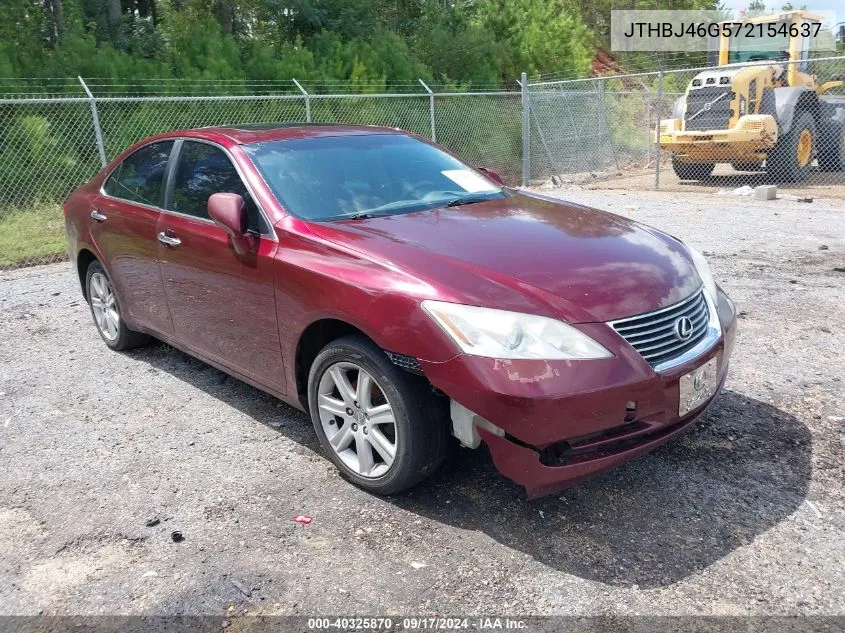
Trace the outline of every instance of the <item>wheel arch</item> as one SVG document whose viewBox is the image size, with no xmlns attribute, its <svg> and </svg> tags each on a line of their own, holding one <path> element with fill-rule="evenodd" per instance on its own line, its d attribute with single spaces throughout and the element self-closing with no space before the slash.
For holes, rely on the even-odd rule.
<svg viewBox="0 0 845 633">
<path fill-rule="evenodd" d="M 87 248 L 83 248 L 78 252 L 76 260 L 76 266 L 83 297 L 86 301 L 88 300 L 86 284 L 86 276 L 88 268 L 93 261 L 100 261 L 92 251 Z"/>
<path fill-rule="evenodd" d="M 378 345 L 374 339 L 358 327 L 347 321 L 336 318 L 321 318 L 311 323 L 302 331 L 297 342 L 294 361 L 294 372 L 297 398 L 305 411 L 309 411 L 308 402 L 308 378 L 312 363 L 322 348 L 330 342 L 344 336 L 355 334 L 360 335 Z"/>
<path fill-rule="evenodd" d="M 792 127 L 797 112 L 807 111 L 816 119 L 818 119 L 819 109 L 819 101 L 815 92 L 805 87 L 786 87 L 774 89 L 776 114 L 779 136 L 788 133 Z"/>
</svg>

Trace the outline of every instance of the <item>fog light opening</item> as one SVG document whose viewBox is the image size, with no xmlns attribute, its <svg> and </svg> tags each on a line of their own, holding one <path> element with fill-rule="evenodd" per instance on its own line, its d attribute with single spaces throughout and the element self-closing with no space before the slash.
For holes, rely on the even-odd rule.
<svg viewBox="0 0 845 633">
<path fill-rule="evenodd" d="M 627 423 L 635 421 L 637 417 L 637 405 L 636 401 L 628 401 L 626 405 L 626 412 L 624 420 Z"/>
<path fill-rule="evenodd" d="M 541 464 L 552 467 L 565 465 L 571 455 L 572 449 L 568 442 L 564 441 L 552 445 L 541 450 L 539 456 Z"/>
</svg>

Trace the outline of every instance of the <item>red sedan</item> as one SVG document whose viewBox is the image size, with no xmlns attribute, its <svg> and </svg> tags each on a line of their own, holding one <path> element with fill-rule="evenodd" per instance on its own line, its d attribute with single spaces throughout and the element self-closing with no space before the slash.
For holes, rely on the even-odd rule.
<svg viewBox="0 0 845 633">
<path fill-rule="evenodd" d="M 499 470 L 537 497 L 651 450 L 689 427 L 713 401 L 725 381 L 735 330 L 735 307 L 714 281 L 704 257 L 675 238 L 616 215 L 504 187 L 493 173 L 473 168 L 431 142 L 396 130 L 372 127 L 267 125 L 178 131 L 137 142 L 70 197 L 65 207 L 68 249 L 100 334 L 109 347 L 121 351 L 158 338 L 307 412 L 325 451 L 346 478 L 371 492 L 391 495 L 430 475 L 442 461 L 451 435 L 469 449 L 486 443 Z"/>
</svg>

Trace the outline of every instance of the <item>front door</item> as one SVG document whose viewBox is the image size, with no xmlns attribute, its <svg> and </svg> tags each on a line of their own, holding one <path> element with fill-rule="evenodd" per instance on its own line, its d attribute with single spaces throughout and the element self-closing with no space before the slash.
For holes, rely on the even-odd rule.
<svg viewBox="0 0 845 633">
<path fill-rule="evenodd" d="M 176 151 L 176 162 L 166 196 L 166 210 L 160 217 L 157 230 L 159 260 L 167 300 L 173 320 L 176 338 L 200 354 L 281 393 L 286 391 L 274 297 L 273 260 L 277 245 L 271 229 L 258 209 L 225 150 L 209 143 L 185 140 Z M 250 228 L 260 236 L 256 248 L 242 257 L 236 254 L 225 232 L 210 220 L 207 211 L 208 197 L 217 192 L 236 193 L 244 197 L 250 216 Z"/>
<path fill-rule="evenodd" d="M 156 233 L 164 192 L 163 188 L 169 157 L 174 146 L 173 140 L 145 145 L 126 158 L 110 175 L 104 185 L 104 192 L 94 198 L 95 207 L 91 211 L 91 235 L 102 257 L 120 301 L 121 312 L 130 325 L 141 325 L 163 334 L 173 334 L 173 328 L 164 292 L 158 261 L 158 243 Z"/>
</svg>

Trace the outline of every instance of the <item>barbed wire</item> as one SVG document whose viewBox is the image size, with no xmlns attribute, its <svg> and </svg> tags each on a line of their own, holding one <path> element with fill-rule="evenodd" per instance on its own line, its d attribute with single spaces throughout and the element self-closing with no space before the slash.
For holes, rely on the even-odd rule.
<svg viewBox="0 0 845 633">
<path fill-rule="evenodd" d="M 94 78 L 82 78 L 95 97 L 131 97 L 223 95 L 236 96 L 265 95 L 302 95 L 301 91 L 294 79 L 189 79 L 167 78 L 143 79 Z M 306 79 L 298 81 L 309 95 L 394 93 L 401 94 L 427 94 L 427 88 L 435 93 L 508 91 L 518 89 L 516 81 L 504 84 L 496 83 L 448 82 L 425 80 L 424 85 L 417 79 L 359 81 L 336 79 Z M 60 98 L 64 96 L 83 96 L 87 94 L 78 78 L 36 78 L 0 77 L 0 98 Z"/>
</svg>

